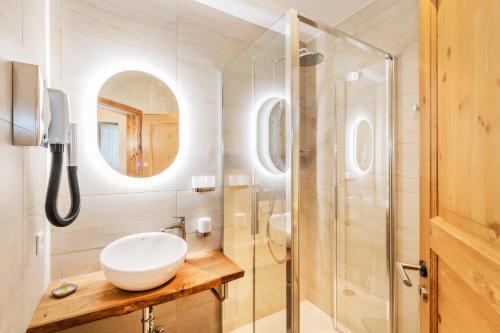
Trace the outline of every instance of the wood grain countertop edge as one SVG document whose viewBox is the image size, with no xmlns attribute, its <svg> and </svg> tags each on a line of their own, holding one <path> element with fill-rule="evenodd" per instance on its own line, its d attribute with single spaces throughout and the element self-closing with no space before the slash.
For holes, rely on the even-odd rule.
<svg viewBox="0 0 500 333">
<path fill-rule="evenodd" d="M 244 271 L 221 252 L 217 250 L 212 250 L 224 256 L 228 263 L 236 266 L 239 270 L 227 275 L 217 277 L 200 284 L 184 289 L 182 288 L 173 292 L 165 294 L 160 294 L 152 293 L 141 296 L 142 300 L 133 299 L 133 291 L 130 300 L 125 300 L 114 306 L 106 307 L 97 311 L 90 312 L 41 324 L 30 324 L 26 331 L 28 333 L 51 333 L 108 318 L 120 316 L 136 311 L 141 310 L 149 306 L 154 306 L 205 291 L 240 278 L 244 277 Z M 195 257 L 203 252 L 210 253 L 210 250 L 198 251 L 187 256 Z M 164 288 L 177 278 L 177 275 L 169 282 L 153 290 L 160 290 Z M 96 274 L 102 272 L 95 272 L 89 274 Z"/>
</svg>

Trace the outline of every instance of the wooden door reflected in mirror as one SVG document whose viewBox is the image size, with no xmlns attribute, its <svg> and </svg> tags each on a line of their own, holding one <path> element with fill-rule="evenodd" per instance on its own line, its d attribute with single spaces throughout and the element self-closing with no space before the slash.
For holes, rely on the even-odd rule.
<svg viewBox="0 0 500 333">
<path fill-rule="evenodd" d="M 98 142 L 100 151 L 103 157 L 112 168 L 121 173 L 133 177 L 148 177 L 156 175 L 167 169 L 173 162 L 177 155 L 179 147 L 179 113 L 177 100 L 172 90 L 161 80 L 150 74 L 137 71 L 125 71 L 117 74 L 108 79 L 103 85 L 100 90 L 97 103 Z"/>
</svg>

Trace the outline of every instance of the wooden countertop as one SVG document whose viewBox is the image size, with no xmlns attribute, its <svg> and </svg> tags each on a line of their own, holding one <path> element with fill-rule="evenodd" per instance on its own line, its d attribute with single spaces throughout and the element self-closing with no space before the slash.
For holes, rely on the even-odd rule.
<svg viewBox="0 0 500 333">
<path fill-rule="evenodd" d="M 67 280 L 78 285 L 78 289 L 76 293 L 61 299 L 54 298 L 51 294 L 51 290 L 59 285 L 59 281 L 51 282 L 36 311 L 27 330 L 28 333 L 53 332 L 110 317 L 119 316 L 151 306 L 163 303 L 204 291 L 244 276 L 244 271 L 218 250 L 206 250 L 188 254 L 186 261 L 171 281 L 155 289 L 142 292 L 130 292 L 119 289 L 107 281 L 102 272 L 98 272 L 76 276 Z"/>
</svg>

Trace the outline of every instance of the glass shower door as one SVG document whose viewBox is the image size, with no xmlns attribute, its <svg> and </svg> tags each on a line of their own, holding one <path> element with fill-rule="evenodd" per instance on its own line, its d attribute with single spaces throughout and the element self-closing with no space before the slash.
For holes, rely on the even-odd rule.
<svg viewBox="0 0 500 333">
<path fill-rule="evenodd" d="M 391 277 L 390 272 L 390 212 L 390 148 L 388 141 L 390 128 L 387 110 L 388 96 L 387 92 L 386 61 L 374 55 L 372 59 L 364 58 L 347 67 L 345 71 L 335 78 L 335 102 L 337 122 L 337 133 L 344 137 L 339 139 L 337 145 L 337 164 L 340 171 L 337 178 L 336 195 L 337 214 L 336 223 L 336 300 L 337 308 L 336 315 L 337 325 L 353 332 L 366 332 L 381 333 L 390 332 Z M 344 49 L 348 52 L 349 46 L 345 45 Z M 362 49 L 357 53 L 365 53 Z"/>
<path fill-rule="evenodd" d="M 300 31 L 308 31 L 313 37 L 301 43 L 301 47 L 321 56 L 322 61 L 300 68 L 300 211 L 299 218 L 300 276 L 301 306 L 300 310 L 301 332 L 325 332 L 384 333 L 390 332 L 391 319 L 391 276 L 390 272 L 391 252 L 391 180 L 391 162 L 390 86 L 388 69 L 392 61 L 387 54 L 331 28 L 318 25 L 304 17 L 299 25 Z"/>
</svg>

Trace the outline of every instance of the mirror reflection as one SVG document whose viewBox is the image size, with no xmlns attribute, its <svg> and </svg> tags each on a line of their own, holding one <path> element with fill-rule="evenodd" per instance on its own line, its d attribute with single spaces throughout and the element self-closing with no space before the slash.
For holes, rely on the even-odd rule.
<svg viewBox="0 0 500 333">
<path fill-rule="evenodd" d="M 178 152 L 179 144 L 179 112 L 177 100 L 172 90 L 162 81 L 153 75 L 138 71 L 126 71 L 117 74 L 108 79 L 101 88 L 98 97 L 97 117 L 98 143 L 101 154 L 109 165 L 120 173 L 133 177 L 146 177 L 153 176 L 167 169 L 174 161 Z"/>
<path fill-rule="evenodd" d="M 270 98 L 263 103 L 259 109 L 257 117 L 257 150 L 260 161 L 268 171 L 276 173 L 281 173 L 285 171 L 285 148 L 286 139 L 285 132 L 285 100 L 280 98 Z"/>
<path fill-rule="evenodd" d="M 368 120 L 364 119 L 358 122 L 354 129 L 354 161 L 357 167 L 362 173 L 366 173 L 371 169 L 373 161 L 374 145 L 373 131 L 372 127 Z"/>
</svg>

